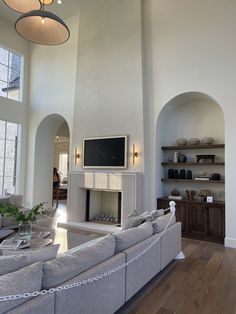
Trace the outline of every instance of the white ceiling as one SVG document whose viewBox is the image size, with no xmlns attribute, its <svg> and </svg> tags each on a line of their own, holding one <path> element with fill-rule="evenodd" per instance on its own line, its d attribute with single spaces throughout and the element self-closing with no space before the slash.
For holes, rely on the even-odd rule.
<svg viewBox="0 0 236 314">
<path fill-rule="evenodd" d="M 79 4 L 79 0 L 62 0 L 62 4 L 58 5 L 57 0 L 54 0 L 54 3 L 50 5 L 46 5 L 44 10 L 50 11 L 55 14 L 64 19 L 77 13 L 78 11 Z M 8 7 L 6 5 L 3 1 L 4 0 L 0 0 L 0 18 L 2 18 L 5 20 L 9 21 L 10 23 L 14 24 L 17 19 L 20 15 L 20 14 L 15 12 Z"/>
</svg>

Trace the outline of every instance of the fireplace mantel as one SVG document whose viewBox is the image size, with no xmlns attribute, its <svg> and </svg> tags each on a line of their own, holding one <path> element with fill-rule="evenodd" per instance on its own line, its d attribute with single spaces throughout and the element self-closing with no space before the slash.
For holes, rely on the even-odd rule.
<svg viewBox="0 0 236 314">
<path fill-rule="evenodd" d="M 90 189 L 92 190 L 117 191 L 122 192 L 121 219 L 121 224 L 122 226 L 125 222 L 129 213 L 135 209 L 139 210 L 140 208 L 139 178 L 139 173 L 135 172 L 84 172 L 70 171 L 69 174 L 68 199 L 68 220 L 72 222 L 82 222 L 86 220 L 86 190 Z"/>
</svg>

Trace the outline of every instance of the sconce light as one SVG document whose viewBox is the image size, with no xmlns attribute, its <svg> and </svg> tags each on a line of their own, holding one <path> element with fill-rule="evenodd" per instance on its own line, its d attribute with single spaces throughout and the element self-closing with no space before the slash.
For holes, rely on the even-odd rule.
<svg viewBox="0 0 236 314">
<path fill-rule="evenodd" d="M 135 158 L 139 157 L 138 156 L 138 153 L 135 148 L 135 144 L 133 144 L 133 154 L 132 152 L 133 160 L 133 166 L 135 163 Z"/>
<path fill-rule="evenodd" d="M 78 147 L 75 147 L 75 151 L 74 155 L 75 161 L 74 159 L 75 164 L 76 166 L 80 158 L 80 154 L 78 150 Z"/>
</svg>

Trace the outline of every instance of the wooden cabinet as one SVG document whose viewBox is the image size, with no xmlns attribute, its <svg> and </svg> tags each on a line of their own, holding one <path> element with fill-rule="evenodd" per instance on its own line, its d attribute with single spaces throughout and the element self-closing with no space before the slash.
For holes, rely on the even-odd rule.
<svg viewBox="0 0 236 314">
<path fill-rule="evenodd" d="M 194 201 L 182 200 L 175 200 L 176 204 L 176 220 L 182 223 L 182 233 L 184 237 L 186 237 L 209 241 L 223 243 L 225 235 L 225 202 L 218 202 L 210 203 Z M 168 208 L 170 200 L 164 197 L 157 199 L 157 208 Z"/>
</svg>

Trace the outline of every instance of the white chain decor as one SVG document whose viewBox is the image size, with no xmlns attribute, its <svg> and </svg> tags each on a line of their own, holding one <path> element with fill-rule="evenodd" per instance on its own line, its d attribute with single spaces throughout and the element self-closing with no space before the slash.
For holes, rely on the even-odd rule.
<svg viewBox="0 0 236 314">
<path fill-rule="evenodd" d="M 156 239 L 146 248 L 141 252 L 139 253 L 134 257 L 130 259 L 126 262 L 114 268 L 103 273 L 90 278 L 79 281 L 75 283 L 57 287 L 58 288 L 52 288 L 48 290 L 37 291 L 33 292 L 28 292 L 20 294 L 1 296 L 0 297 L 0 302 L 15 300 L 21 299 L 24 298 L 24 299 L 52 293 L 58 292 L 85 285 L 111 275 L 121 270 L 129 265 L 138 259 L 152 248 L 155 244 L 159 242 L 161 238 L 166 231 L 169 226 L 172 219 L 175 214 L 175 205 L 170 202 L 170 208 L 165 209 L 167 210 L 171 209 L 171 217 L 163 231 L 160 234 L 157 239 Z"/>
</svg>

